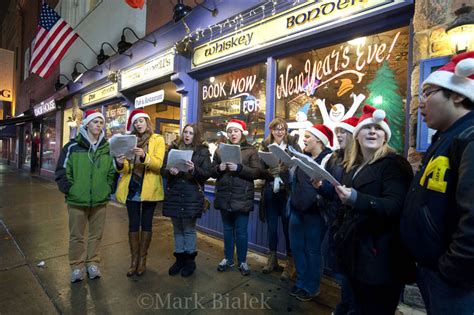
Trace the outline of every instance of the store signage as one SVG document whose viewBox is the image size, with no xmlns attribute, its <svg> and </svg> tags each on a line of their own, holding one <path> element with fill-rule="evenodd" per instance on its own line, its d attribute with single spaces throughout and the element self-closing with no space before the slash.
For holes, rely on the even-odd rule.
<svg viewBox="0 0 474 315">
<path fill-rule="evenodd" d="M 12 93 L 13 89 L 14 69 L 14 53 L 15 52 L 3 49 L 0 49 L 0 101 L 6 101 L 11 102 L 13 101 L 13 97 Z"/>
<path fill-rule="evenodd" d="M 227 86 L 227 82 L 220 82 L 215 84 L 203 85 L 202 88 L 202 99 L 203 101 L 231 96 L 236 94 L 240 94 L 248 92 L 252 90 L 256 82 L 256 75 L 252 75 L 241 78 L 234 78 L 230 84 L 230 91 Z"/>
<path fill-rule="evenodd" d="M 287 41 L 300 36 L 303 31 L 313 31 L 329 25 L 329 24 L 352 20 L 387 7 L 404 2 L 403 0 L 325 0 L 316 2 L 306 2 L 289 10 L 285 11 L 243 28 L 237 30 L 221 38 L 196 47 L 193 52 L 192 67 L 197 68 L 226 57 L 243 52 L 247 53 L 250 51 L 263 48 L 278 41 Z"/>
<path fill-rule="evenodd" d="M 155 104 L 163 102 L 164 98 L 164 90 L 160 90 L 140 97 L 135 98 L 135 108 L 141 108 L 146 106 Z"/>
<path fill-rule="evenodd" d="M 88 106 L 114 97 L 118 95 L 118 85 L 117 83 L 113 83 L 101 87 L 95 90 L 90 92 L 83 95 L 81 99 L 82 101 L 82 106 Z"/>
<path fill-rule="evenodd" d="M 280 75 L 277 79 L 277 83 L 276 94 L 278 99 L 285 98 L 289 96 L 306 93 L 309 97 L 312 93 L 308 85 L 315 89 L 321 87 L 334 80 L 342 77 L 351 76 L 355 77 L 359 84 L 367 71 L 367 67 L 372 64 L 380 64 L 390 59 L 393 50 L 400 36 L 398 31 L 389 43 L 375 43 L 367 45 L 355 45 L 347 43 L 339 46 L 330 53 L 317 59 L 306 59 L 304 66 L 304 70 L 295 75 L 292 71 L 293 66 L 288 64 L 285 73 Z M 356 56 L 351 58 L 348 56 Z"/>
<path fill-rule="evenodd" d="M 56 110 L 56 104 L 54 98 L 49 98 L 34 106 L 33 110 L 34 112 L 34 116 L 37 117 L 43 115 L 52 111 Z"/>
<path fill-rule="evenodd" d="M 162 77 L 169 74 L 173 73 L 174 69 L 174 49 L 172 49 L 159 56 L 149 60 L 145 61 L 134 66 L 121 72 L 121 82 L 120 91 L 154 79 Z"/>
</svg>

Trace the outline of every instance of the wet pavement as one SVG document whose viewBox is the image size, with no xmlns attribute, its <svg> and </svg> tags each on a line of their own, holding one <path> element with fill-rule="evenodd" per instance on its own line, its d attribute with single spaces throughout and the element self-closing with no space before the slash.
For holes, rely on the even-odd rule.
<svg viewBox="0 0 474 315">
<path fill-rule="evenodd" d="M 63 196 L 52 181 L 0 164 L 0 314 L 142 314 L 159 312 L 170 314 L 330 314 L 339 297 L 339 290 L 330 279 L 323 279 L 320 298 L 310 302 L 300 302 L 288 294 L 293 282 L 280 281 L 278 271 L 266 276 L 260 272 L 265 262 L 264 256 L 250 252 L 248 261 L 253 273 L 245 278 L 236 269 L 222 273 L 217 272 L 216 268 L 223 256 L 223 244 L 221 240 L 199 233 L 198 242 L 197 270 L 190 278 L 168 276 L 168 269 L 174 261 L 172 227 L 170 220 L 157 214 L 153 224 L 153 238 L 147 261 L 147 272 L 141 277 L 127 278 L 125 274 L 129 263 L 128 228 L 126 209 L 121 204 L 109 203 L 104 235 L 101 246 L 101 264 L 102 278 L 71 284 L 67 253 L 68 249 L 68 230 L 67 211 Z M 43 268 L 37 265 L 44 261 Z"/>
</svg>

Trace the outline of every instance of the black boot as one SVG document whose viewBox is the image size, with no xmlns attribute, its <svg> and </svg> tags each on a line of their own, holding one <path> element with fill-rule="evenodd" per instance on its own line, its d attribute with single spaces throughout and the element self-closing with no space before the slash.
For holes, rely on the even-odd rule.
<svg viewBox="0 0 474 315">
<path fill-rule="evenodd" d="M 185 255 L 185 264 L 181 271 L 181 276 L 186 277 L 187 277 L 193 274 L 196 268 L 195 259 L 196 255 L 197 257 L 197 252 L 193 252 L 195 253 L 184 253 Z"/>
<path fill-rule="evenodd" d="M 186 253 L 174 253 L 175 258 L 176 256 L 176 260 L 175 262 L 169 269 L 168 274 L 171 276 L 177 275 L 182 269 L 184 267 L 185 263 L 185 257 Z"/>
</svg>

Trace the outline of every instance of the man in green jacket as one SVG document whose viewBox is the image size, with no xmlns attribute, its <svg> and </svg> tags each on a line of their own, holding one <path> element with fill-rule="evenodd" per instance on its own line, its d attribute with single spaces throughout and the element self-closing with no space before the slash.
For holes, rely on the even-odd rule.
<svg viewBox="0 0 474 315">
<path fill-rule="evenodd" d="M 71 268 L 71 282 L 77 282 L 84 279 L 84 265 L 91 280 L 101 276 L 98 265 L 100 261 L 99 249 L 104 227 L 106 212 L 106 205 L 109 201 L 116 172 L 113 165 L 113 159 L 109 153 L 109 146 L 103 130 L 105 119 L 101 112 L 91 110 L 87 110 L 82 123 L 79 135 L 64 146 L 58 162 L 55 175 L 59 190 L 65 194 L 69 217 L 69 260 Z M 89 229 L 86 251 L 84 236 L 85 228 L 88 223 Z"/>
</svg>

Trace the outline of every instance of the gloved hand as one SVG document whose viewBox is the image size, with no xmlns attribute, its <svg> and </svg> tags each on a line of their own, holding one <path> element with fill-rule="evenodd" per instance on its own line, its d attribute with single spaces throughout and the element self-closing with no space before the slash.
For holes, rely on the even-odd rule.
<svg viewBox="0 0 474 315">
<path fill-rule="evenodd" d="M 284 183 L 278 175 L 277 177 L 275 177 L 273 185 L 273 191 L 274 193 L 278 193 L 280 190 L 280 188 Z"/>
<path fill-rule="evenodd" d="M 279 176 L 280 170 L 280 166 L 276 166 L 274 167 L 270 167 L 269 170 L 270 174 L 274 177 L 275 177 Z"/>
</svg>

